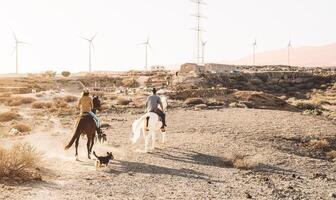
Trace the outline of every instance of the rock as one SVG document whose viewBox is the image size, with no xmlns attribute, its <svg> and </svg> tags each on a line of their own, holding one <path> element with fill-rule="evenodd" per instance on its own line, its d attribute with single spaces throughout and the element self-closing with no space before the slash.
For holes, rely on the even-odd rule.
<svg viewBox="0 0 336 200">
<path fill-rule="evenodd" d="M 11 130 L 10 128 L 9 135 L 17 135 L 21 133 L 21 132 L 14 128 L 12 128 Z"/>
<path fill-rule="evenodd" d="M 195 106 L 196 108 L 203 109 L 207 108 L 207 105 L 205 104 L 199 104 Z"/>
<path fill-rule="evenodd" d="M 248 192 L 245 192 L 246 198 L 251 199 L 252 199 L 251 193 L 250 195 Z"/>
</svg>

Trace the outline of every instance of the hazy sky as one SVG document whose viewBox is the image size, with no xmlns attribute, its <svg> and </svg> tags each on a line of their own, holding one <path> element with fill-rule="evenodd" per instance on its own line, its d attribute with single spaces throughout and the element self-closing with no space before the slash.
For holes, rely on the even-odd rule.
<svg viewBox="0 0 336 200">
<path fill-rule="evenodd" d="M 0 0 L 0 73 L 15 72 L 15 56 L 12 52 L 15 44 L 9 25 L 14 29 L 19 39 L 31 44 L 22 46 L 19 50 L 19 64 L 21 72 L 36 72 L 51 69 L 59 71 L 65 69 L 73 71 L 84 71 L 88 69 L 88 45 L 86 41 L 82 40 L 79 36 L 89 37 L 98 33 L 94 42 L 95 48 L 93 56 L 93 70 L 123 70 L 144 68 L 144 47 L 138 44 L 145 41 L 149 35 L 152 47 L 150 51 L 149 64 L 178 64 L 190 61 L 195 61 L 195 50 L 196 34 L 191 30 L 195 25 L 195 19 L 191 16 L 195 7 L 189 0 Z M 203 35 L 204 40 L 208 41 L 206 52 L 206 61 L 215 61 L 232 60 L 251 54 L 251 44 L 256 36 L 258 43 L 258 51 L 262 51 L 286 47 L 290 34 L 294 46 L 315 45 L 321 45 L 336 42 L 336 28 L 335 24 L 336 16 L 336 0 L 206 0 L 207 4 L 202 11 L 207 17 L 202 23 L 206 31 Z"/>
</svg>

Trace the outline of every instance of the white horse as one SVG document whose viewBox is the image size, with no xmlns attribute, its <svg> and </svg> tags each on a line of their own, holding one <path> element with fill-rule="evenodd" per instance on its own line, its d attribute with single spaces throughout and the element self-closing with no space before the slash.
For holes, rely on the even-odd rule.
<svg viewBox="0 0 336 200">
<path fill-rule="evenodd" d="M 156 113 L 150 112 L 144 115 L 139 119 L 134 121 L 132 125 L 132 129 L 133 135 L 131 140 L 134 145 L 138 140 L 140 138 L 141 134 L 143 134 L 145 142 L 145 147 L 144 151 L 147 153 L 149 149 L 150 138 L 151 140 L 151 145 L 150 150 L 154 150 L 155 146 L 156 134 L 157 132 L 161 132 L 162 138 L 162 143 L 165 143 L 166 133 L 161 131 L 162 122 L 160 121 L 159 117 Z M 167 98 L 163 96 L 161 99 L 164 108 L 162 109 L 166 110 L 167 106 Z M 146 121 L 147 117 L 149 117 L 148 124 L 148 131 L 146 131 Z"/>
</svg>

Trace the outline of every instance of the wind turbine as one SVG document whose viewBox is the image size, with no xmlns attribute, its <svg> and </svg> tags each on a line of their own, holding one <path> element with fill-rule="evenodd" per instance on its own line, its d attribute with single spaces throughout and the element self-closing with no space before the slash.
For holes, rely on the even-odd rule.
<svg viewBox="0 0 336 200">
<path fill-rule="evenodd" d="M 202 62 L 204 65 L 205 61 L 204 63 L 205 58 L 204 60 L 205 54 L 205 47 L 207 43 L 207 41 L 202 41 Z"/>
<path fill-rule="evenodd" d="M 97 32 L 95 35 L 90 38 L 80 37 L 83 39 L 89 42 L 89 73 L 93 72 L 92 71 L 92 66 L 91 51 L 91 47 L 94 48 L 93 41 L 95 38 L 97 34 Z"/>
<path fill-rule="evenodd" d="M 15 46 L 13 52 L 13 54 L 15 50 L 16 56 L 16 74 L 20 73 L 19 72 L 18 54 L 19 56 L 18 52 L 19 46 L 21 44 L 28 44 L 28 43 L 18 40 L 18 39 L 13 29 L 11 28 L 12 33 L 15 40 Z"/>
<path fill-rule="evenodd" d="M 292 45 L 291 40 L 289 40 L 287 48 L 288 50 L 288 66 L 290 66 L 290 50 L 292 47 Z"/>
<path fill-rule="evenodd" d="M 252 43 L 253 49 L 253 65 L 255 65 L 256 57 L 256 53 L 257 41 L 255 38 L 253 45 Z"/>
<path fill-rule="evenodd" d="M 151 46 L 149 42 L 149 37 L 147 37 L 147 40 L 145 42 L 141 43 L 140 44 L 140 45 L 144 45 L 145 47 L 145 69 L 147 72 L 148 66 L 148 47 L 152 48 L 151 47 Z"/>
</svg>

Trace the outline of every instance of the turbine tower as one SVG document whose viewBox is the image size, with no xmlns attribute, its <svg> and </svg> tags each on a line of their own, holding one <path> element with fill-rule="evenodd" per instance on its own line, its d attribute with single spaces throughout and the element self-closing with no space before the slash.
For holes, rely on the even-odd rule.
<svg viewBox="0 0 336 200">
<path fill-rule="evenodd" d="M 144 45 L 145 47 L 145 69 L 147 72 L 148 68 L 148 47 L 152 47 L 151 46 L 149 42 L 149 37 L 147 37 L 147 40 L 145 42 L 141 43 L 140 44 L 140 45 Z"/>
<path fill-rule="evenodd" d="M 95 35 L 90 38 L 80 37 L 83 39 L 89 42 L 89 73 L 93 72 L 92 71 L 92 60 L 91 55 L 92 55 L 91 51 L 91 47 L 94 48 L 93 41 L 95 38 L 97 34 L 97 32 Z"/>
<path fill-rule="evenodd" d="M 290 39 L 287 46 L 288 54 L 288 66 L 290 66 L 290 52 L 291 54 L 290 49 L 292 48 L 292 44 Z"/>
<path fill-rule="evenodd" d="M 201 56 L 200 58 L 200 53 L 201 47 L 200 49 L 201 43 L 201 32 L 205 32 L 204 31 L 201 26 L 201 19 L 206 17 L 201 14 L 201 5 L 206 5 L 206 3 L 202 0 L 191 0 L 195 5 L 196 3 L 196 13 L 193 15 L 196 19 L 196 27 L 193 29 L 196 31 L 197 35 L 197 63 L 199 63 Z"/>
<path fill-rule="evenodd" d="M 207 43 L 207 41 L 202 41 L 202 61 L 203 65 L 205 62 L 205 47 Z"/>
<path fill-rule="evenodd" d="M 256 54 L 257 40 L 255 39 L 252 45 L 253 47 L 253 65 L 257 64 L 256 63 Z"/>
<path fill-rule="evenodd" d="M 18 40 L 18 39 L 14 31 L 13 32 L 13 28 L 12 30 L 11 28 L 12 32 L 15 42 L 15 46 L 13 52 L 13 54 L 15 50 L 16 56 L 16 74 L 20 73 L 19 72 L 19 64 L 18 60 L 19 62 L 18 56 L 19 54 L 18 53 L 19 45 L 22 44 L 28 44 L 28 43 Z"/>
</svg>

